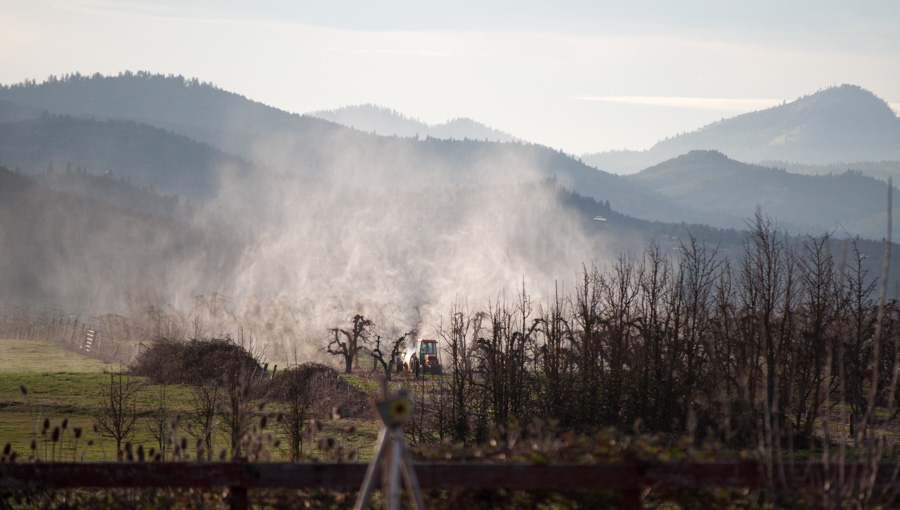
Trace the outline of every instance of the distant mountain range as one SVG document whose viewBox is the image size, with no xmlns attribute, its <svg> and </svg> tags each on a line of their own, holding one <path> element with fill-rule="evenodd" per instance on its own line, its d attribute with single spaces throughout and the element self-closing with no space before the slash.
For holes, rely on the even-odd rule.
<svg viewBox="0 0 900 510">
<path fill-rule="evenodd" d="M 178 178 L 201 186 L 180 186 L 182 195 L 198 201 L 218 192 L 217 173 L 224 163 L 249 179 L 242 187 L 243 193 L 252 193 L 260 181 L 244 171 L 241 160 L 250 161 L 260 173 L 280 173 L 311 181 L 334 180 L 361 186 L 395 186 L 407 189 L 452 185 L 464 185 L 493 180 L 505 182 L 556 177 L 561 184 L 601 201 L 606 199 L 621 213 L 651 220 L 677 219 L 700 223 L 704 218 L 654 192 L 632 185 L 608 173 L 597 170 L 564 153 L 534 144 L 485 142 L 472 140 L 414 139 L 379 136 L 347 128 L 321 119 L 290 114 L 193 80 L 140 73 L 126 73 L 117 77 L 72 77 L 29 86 L 16 86 L 0 88 L 0 102 L 16 105 L 16 114 L 5 129 L 30 133 L 20 121 L 40 124 L 42 130 L 56 130 L 59 142 L 50 142 L 41 136 L 17 135 L 14 146 L 0 144 L 0 164 L 32 173 L 43 171 L 51 161 L 58 167 L 67 163 L 127 176 L 138 186 L 151 186 L 168 194 L 174 193 L 170 170 L 182 174 Z M 102 156 L 109 164 L 75 154 L 66 144 L 74 138 L 92 157 L 106 150 L 122 152 Z M 107 125 L 110 140 L 96 149 L 83 137 Z M 184 157 L 180 163 L 160 161 L 155 169 L 140 165 L 147 154 Z M 121 131 L 131 142 L 119 141 L 115 122 L 148 124 L 142 138 L 135 135 L 136 126 Z M 21 120 L 22 111 L 49 112 L 51 118 Z M 169 135 L 167 142 L 153 137 Z"/>
<path fill-rule="evenodd" d="M 459 140 L 382 137 L 309 116 L 290 114 L 195 80 L 142 73 L 127 73 L 114 77 L 76 75 L 39 84 L 0 87 L 0 164 L 32 174 L 74 165 L 94 174 L 112 174 L 144 187 L 200 203 L 220 193 L 222 175 L 243 180 L 242 193 L 262 201 L 266 193 L 261 175 L 280 174 L 308 182 L 335 181 L 361 186 L 392 186 L 409 189 L 481 182 L 555 178 L 562 185 L 600 201 L 608 201 L 614 210 L 643 220 L 703 223 L 722 228 L 740 228 L 757 207 L 801 231 L 839 228 L 869 237 L 880 237 L 881 210 L 872 210 L 874 182 L 855 173 L 831 178 L 805 178 L 737 161 L 772 160 L 793 161 L 804 151 L 816 154 L 817 162 L 842 155 L 861 160 L 900 158 L 900 120 L 882 100 L 858 87 L 846 85 L 828 89 L 775 108 L 727 119 L 690 133 L 663 141 L 645 153 L 613 153 L 608 157 L 661 159 L 633 179 L 625 179 L 590 167 L 575 158 L 539 145 L 512 142 L 496 143 L 475 141 L 476 132 Z M 408 129 L 425 126 L 386 109 L 364 105 L 330 112 L 335 120 L 367 119 L 369 123 Z M 815 189 L 820 201 L 831 204 L 828 213 L 816 213 L 815 199 L 799 199 Z M 689 154 L 692 145 L 709 145 L 718 152 Z M 727 185 L 748 180 L 767 184 L 729 189 Z M 827 192 L 838 179 L 850 193 Z"/>
<path fill-rule="evenodd" d="M 493 141 L 498 142 L 512 142 L 517 141 L 512 135 L 492 128 L 468 118 L 456 118 L 440 124 L 430 125 L 418 120 L 409 118 L 394 110 L 369 104 L 364 105 L 349 106 L 333 110 L 325 110 L 306 113 L 308 116 L 320 118 L 363 131 L 385 136 L 416 137 L 422 138 L 431 137 L 440 139 Z"/>
<path fill-rule="evenodd" d="M 669 250 L 690 234 L 727 252 L 740 253 L 740 231 L 757 208 L 794 234 L 857 236 L 877 240 L 885 235 L 885 181 L 837 166 L 827 175 L 803 175 L 784 169 L 799 154 L 820 154 L 803 168 L 810 174 L 844 154 L 857 160 L 900 159 L 896 115 L 884 112 L 885 103 L 857 87 L 840 86 L 767 111 L 739 116 L 663 142 L 644 154 L 616 153 L 620 163 L 663 158 L 626 177 L 599 170 L 572 156 L 543 146 L 499 138 L 502 134 L 466 119 L 408 134 L 425 125 L 371 105 L 334 111 L 331 120 L 288 113 L 197 81 L 138 72 L 112 77 L 78 75 L 36 83 L 0 87 L 0 163 L 7 201 L 0 203 L 0 239 L 5 259 L 0 271 L 0 294 L 52 294 L 55 279 L 72 272 L 59 292 L 87 294 L 109 282 L 151 281 L 171 294 L 218 290 L 251 293 L 298 289 L 319 295 L 349 296 L 364 286 L 385 302 L 403 302 L 414 308 L 472 289 L 484 290 L 486 281 L 518 281 L 523 274 L 541 274 L 551 284 L 562 270 L 569 276 L 586 260 L 642 249 L 653 238 Z M 877 242 L 865 245 L 875 268 L 880 248 Z M 889 177 L 894 167 L 887 163 L 876 168 Z M 762 166 L 740 161 L 771 161 Z M 370 124 L 353 124 L 354 115 Z"/>
<path fill-rule="evenodd" d="M 593 166 L 617 173 L 633 173 L 693 150 L 716 150 L 733 159 L 746 162 L 781 161 L 790 163 L 819 165 L 867 161 L 900 160 L 900 120 L 887 103 L 870 92 L 854 85 L 843 85 L 823 90 L 779 106 L 722 120 L 688 133 L 671 137 L 659 142 L 646 151 L 614 151 L 583 155 L 582 160 Z"/>
</svg>

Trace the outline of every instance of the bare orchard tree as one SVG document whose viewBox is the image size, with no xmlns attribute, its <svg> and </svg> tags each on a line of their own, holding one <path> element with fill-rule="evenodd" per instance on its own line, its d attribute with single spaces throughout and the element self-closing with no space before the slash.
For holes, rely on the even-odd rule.
<svg viewBox="0 0 900 510">
<path fill-rule="evenodd" d="M 258 386 L 263 380 L 266 372 L 260 364 L 261 354 L 253 350 L 252 339 L 245 350 L 242 334 L 239 341 L 241 349 L 233 352 L 233 357 L 224 368 L 222 392 L 220 396 L 222 400 L 222 420 L 220 425 L 231 446 L 231 455 L 233 459 L 241 458 L 243 454 L 242 448 L 244 439 L 250 434 L 253 422 L 253 408 Z"/>
<path fill-rule="evenodd" d="M 173 436 L 173 430 L 175 426 L 176 416 L 171 404 L 171 399 L 168 394 L 168 388 L 166 384 L 159 385 L 159 393 L 156 401 L 149 411 L 149 419 L 147 425 L 148 432 L 157 442 L 160 456 L 160 460 L 166 461 L 167 447 Z"/>
<path fill-rule="evenodd" d="M 784 438 L 793 439 L 787 418 L 790 407 L 788 403 L 794 392 L 791 377 L 791 355 L 795 349 L 797 307 L 801 293 L 796 252 L 784 234 L 780 233 L 773 221 L 757 212 L 753 222 L 748 222 L 750 228 L 744 242 L 744 251 L 738 265 L 738 304 L 746 315 L 741 347 L 745 349 L 740 358 L 743 370 L 752 375 L 748 379 L 748 401 L 752 407 L 752 416 L 756 424 L 758 448 L 778 454 Z"/>
<path fill-rule="evenodd" d="M 206 455 L 207 460 L 213 460 L 213 432 L 218 423 L 221 397 L 223 392 L 221 380 L 191 387 L 190 404 L 192 409 L 191 418 L 187 431 L 197 442 Z M 203 457 L 202 452 L 198 452 L 198 458 Z"/>
<path fill-rule="evenodd" d="M 865 264 L 866 255 L 859 250 L 859 239 L 852 238 L 845 241 L 846 260 L 841 272 L 842 276 L 839 286 L 839 312 L 841 316 L 839 336 L 841 345 L 837 348 L 838 368 L 836 376 L 841 388 L 842 399 L 850 409 L 850 427 L 855 440 L 861 440 L 866 434 L 868 425 L 865 421 L 858 423 L 868 412 L 868 393 L 872 386 L 868 382 L 871 378 L 872 368 L 877 365 L 873 352 L 877 316 L 875 304 L 875 293 L 877 289 L 878 280 L 871 276 Z"/>
<path fill-rule="evenodd" d="M 607 374 L 609 351 L 605 349 L 605 340 L 601 334 L 604 321 L 603 316 L 605 278 L 594 263 L 590 268 L 583 266 L 573 299 L 570 299 L 573 319 L 572 347 L 576 376 L 569 399 L 573 401 L 574 415 L 571 420 L 575 427 L 584 430 L 600 422 L 604 401 L 597 397 L 601 391 L 603 381 Z"/>
<path fill-rule="evenodd" d="M 415 331 L 410 331 L 401 336 L 390 345 L 390 352 L 386 362 L 385 356 L 380 347 L 381 337 L 376 335 L 376 342 L 375 349 L 372 350 L 372 355 L 375 361 L 380 363 L 385 373 L 385 381 L 391 381 L 391 374 L 395 365 L 399 366 L 401 353 L 401 347 L 405 342 L 407 338 L 415 335 Z"/>
<path fill-rule="evenodd" d="M 539 311 L 539 326 L 535 333 L 539 339 L 536 359 L 538 370 L 542 375 L 538 381 L 538 390 L 539 400 L 537 406 L 544 416 L 551 416 L 558 420 L 561 427 L 573 429 L 579 425 L 570 396 L 576 382 L 574 373 L 575 363 L 574 342 L 572 328 L 574 316 L 568 312 L 569 308 L 557 290 L 554 300 L 550 302 L 547 308 Z M 465 357 L 465 351 L 461 354 Z"/>
<path fill-rule="evenodd" d="M 326 352 L 330 354 L 342 356 L 345 362 L 345 373 L 348 374 L 352 372 L 352 365 L 357 356 L 359 349 L 367 340 L 370 328 L 374 326 L 373 321 L 366 319 L 362 314 L 357 314 L 352 319 L 352 327 L 351 331 L 338 328 L 334 328 L 330 330 L 334 335 L 333 339 L 329 343 L 326 348 Z"/>
<path fill-rule="evenodd" d="M 100 403 L 95 416 L 97 432 L 100 436 L 113 438 L 116 442 L 117 459 L 122 459 L 122 442 L 133 437 L 138 414 L 137 407 L 137 395 L 142 385 L 140 381 L 128 375 L 122 370 L 109 373 L 109 382 L 100 387 Z"/>
<path fill-rule="evenodd" d="M 478 338 L 481 332 L 481 321 L 485 317 L 485 313 L 471 313 L 464 304 L 454 303 L 450 309 L 449 327 L 444 328 L 443 321 L 438 332 L 444 344 L 449 360 L 449 371 L 451 376 L 449 393 L 450 397 L 447 411 L 448 433 L 453 442 L 471 443 L 472 427 L 470 423 L 475 393 L 473 388 L 474 370 L 470 348 L 469 334 L 473 339 Z"/>
<path fill-rule="evenodd" d="M 472 356 L 477 359 L 478 367 L 484 377 L 482 382 L 470 380 L 469 384 L 481 387 L 488 395 L 494 425 L 506 430 L 511 418 L 517 419 L 526 416 L 532 409 L 534 390 L 534 374 L 529 368 L 532 362 L 534 347 L 533 335 L 540 323 L 532 318 L 532 300 L 523 287 L 521 294 L 517 294 L 517 300 L 513 309 L 504 299 L 489 305 L 489 310 L 485 318 L 491 323 L 485 330 L 487 338 L 478 338 Z"/>
<path fill-rule="evenodd" d="M 826 367 L 829 363 L 829 353 L 833 353 L 840 340 L 836 325 L 839 319 L 839 304 L 836 290 L 839 283 L 831 250 L 829 246 L 830 234 L 819 238 L 809 237 L 804 245 L 805 255 L 799 259 L 799 271 L 803 306 L 798 307 L 797 319 L 798 331 L 792 354 L 793 359 L 792 376 L 795 382 L 793 393 L 798 397 L 791 400 L 789 411 L 793 429 L 802 432 L 796 436 L 805 443 L 813 437 L 814 429 L 822 411 L 834 387 L 828 386 Z"/>
<path fill-rule="evenodd" d="M 291 460 L 295 462 L 300 460 L 303 444 L 304 425 L 309 417 L 309 411 L 314 399 L 312 392 L 312 382 L 318 372 L 313 364 L 308 363 L 303 365 L 291 367 L 280 373 L 277 379 L 273 379 L 273 385 L 276 389 L 274 394 L 270 393 L 271 397 L 281 401 L 277 420 L 278 428 L 288 440 Z"/>
</svg>

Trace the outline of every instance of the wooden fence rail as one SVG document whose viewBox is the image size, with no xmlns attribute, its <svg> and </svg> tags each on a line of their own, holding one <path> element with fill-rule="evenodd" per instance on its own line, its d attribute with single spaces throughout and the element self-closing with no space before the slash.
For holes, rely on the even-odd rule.
<svg viewBox="0 0 900 510">
<path fill-rule="evenodd" d="M 361 463 L 260 463 L 238 462 L 94 463 L 0 463 L 0 489 L 131 488 L 172 487 L 230 488 L 232 509 L 248 508 L 247 490 L 255 488 L 323 488 L 355 491 L 361 484 L 368 465 Z M 622 492 L 624 509 L 639 509 L 641 494 L 646 488 L 720 488 L 733 487 L 764 488 L 771 484 L 756 462 L 731 462 L 651 463 L 627 462 L 607 464 L 541 464 L 462 462 L 415 462 L 414 466 L 422 489 L 498 489 L 521 490 L 589 490 L 604 489 Z M 774 485 L 781 487 L 826 487 L 826 482 L 846 484 L 870 483 L 877 490 L 900 490 L 895 463 L 884 463 L 876 466 L 875 472 L 865 464 L 830 464 L 798 462 L 785 464 Z"/>
</svg>

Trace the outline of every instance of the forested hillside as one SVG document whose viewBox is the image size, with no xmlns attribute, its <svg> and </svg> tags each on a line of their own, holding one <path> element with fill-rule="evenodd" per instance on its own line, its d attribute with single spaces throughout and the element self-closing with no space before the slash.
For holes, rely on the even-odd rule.
<svg viewBox="0 0 900 510">
<path fill-rule="evenodd" d="M 128 208 L 112 206 L 101 200 L 51 190 L 0 166 L 0 244 L 3 248 L 0 260 L 0 293 L 5 297 L 31 298 L 40 297 L 74 298 L 110 306 L 127 287 L 153 288 L 162 295 L 171 295 L 190 281 L 196 281 L 200 288 L 214 289 L 223 286 L 234 269 L 241 248 L 232 240 L 220 233 L 197 229 L 167 217 L 135 213 Z"/>
<path fill-rule="evenodd" d="M 125 209 L 135 213 L 159 216 L 167 216 L 187 221 L 195 210 L 188 197 L 183 198 L 178 195 L 161 196 L 148 186 L 137 187 L 127 178 L 114 175 L 111 171 L 102 175 L 89 174 L 85 168 L 68 164 L 64 169 L 57 169 L 30 176 L 37 183 L 50 189 L 77 196 L 89 201 L 103 202 L 121 209 Z"/>
<path fill-rule="evenodd" d="M 82 119 L 69 116 L 44 115 L 39 118 L 10 122 L 0 122 L 0 163 L 28 174 L 47 173 L 80 167 L 85 174 L 109 174 L 127 179 L 136 185 L 151 187 L 165 194 L 204 199 L 214 196 L 222 176 L 249 173 L 248 164 L 240 159 L 181 135 L 175 135 L 158 128 L 132 121 Z"/>
<path fill-rule="evenodd" d="M 848 232 L 872 239 L 884 236 L 886 230 L 887 198 L 887 183 L 855 172 L 848 171 L 835 175 L 810 175 L 794 174 L 780 169 L 742 163 L 729 158 L 716 151 L 693 151 L 626 177 L 631 181 L 642 184 L 678 202 L 692 205 L 695 209 L 719 218 L 717 225 L 723 227 L 740 227 L 734 217 L 746 218 L 753 214 L 757 207 L 765 214 L 778 219 L 782 227 L 799 234 L 821 235 L 826 232 L 834 232 L 842 237 Z"/>
</svg>

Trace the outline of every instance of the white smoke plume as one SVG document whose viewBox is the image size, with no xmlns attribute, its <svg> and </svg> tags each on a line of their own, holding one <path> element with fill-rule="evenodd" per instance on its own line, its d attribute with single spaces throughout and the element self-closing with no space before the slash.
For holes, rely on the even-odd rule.
<svg viewBox="0 0 900 510">
<path fill-rule="evenodd" d="M 288 150 L 278 154 L 268 148 L 257 158 L 270 166 L 266 177 L 224 179 L 217 200 L 205 209 L 206 217 L 224 218 L 250 239 L 230 288 L 224 289 L 253 335 L 277 357 L 303 356 L 325 344 L 328 328 L 346 327 L 353 314 L 361 313 L 375 322 L 378 333 L 388 337 L 416 329 L 421 337 L 434 335 L 437 323 L 455 301 L 464 300 L 477 306 L 504 293 L 513 294 L 524 285 L 532 297 L 549 296 L 557 285 L 568 287 L 584 262 L 605 258 L 602 242 L 582 229 L 583 219 L 558 201 L 557 186 L 514 146 L 483 145 L 485 153 L 454 173 L 436 160 L 432 166 L 419 166 L 415 157 L 396 153 L 388 164 L 368 163 L 367 155 L 346 152 L 354 146 L 335 139 L 334 147 L 316 152 L 329 158 L 310 167 Z M 455 142 L 444 142 L 451 151 Z"/>
</svg>

